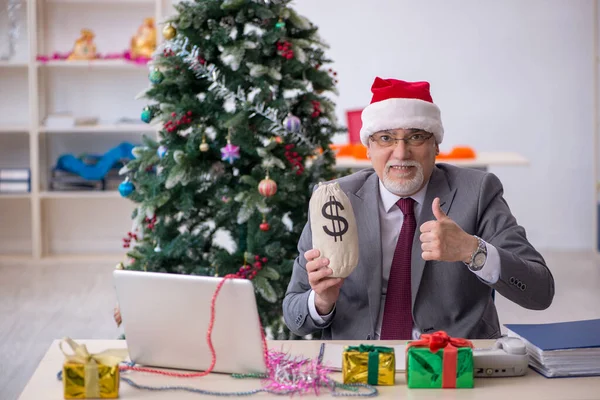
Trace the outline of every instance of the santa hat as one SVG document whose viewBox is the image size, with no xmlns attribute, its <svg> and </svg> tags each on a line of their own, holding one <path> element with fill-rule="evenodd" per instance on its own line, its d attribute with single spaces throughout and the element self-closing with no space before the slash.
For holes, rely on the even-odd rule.
<svg viewBox="0 0 600 400">
<path fill-rule="evenodd" d="M 434 104 L 430 92 L 430 86 L 428 82 L 409 82 L 393 79 L 383 79 L 376 77 L 371 89 L 373 96 L 370 104 L 362 112 L 362 127 L 360 133 L 361 142 L 368 147 L 368 137 L 376 132 L 389 129 L 420 129 L 434 134 L 437 144 L 442 142 L 444 132 L 439 108 Z"/>
</svg>

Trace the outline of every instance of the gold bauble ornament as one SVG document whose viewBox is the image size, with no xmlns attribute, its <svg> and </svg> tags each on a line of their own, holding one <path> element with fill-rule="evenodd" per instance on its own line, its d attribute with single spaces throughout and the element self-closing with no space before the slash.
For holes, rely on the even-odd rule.
<svg viewBox="0 0 600 400">
<path fill-rule="evenodd" d="M 176 36 L 177 32 L 176 28 L 174 27 L 169 23 L 163 28 L 162 33 L 165 39 L 170 40 L 174 38 Z"/>
<path fill-rule="evenodd" d="M 209 150 L 209 146 L 206 141 L 206 137 L 204 135 L 201 145 L 199 147 L 200 151 L 203 152 L 207 152 Z"/>
</svg>

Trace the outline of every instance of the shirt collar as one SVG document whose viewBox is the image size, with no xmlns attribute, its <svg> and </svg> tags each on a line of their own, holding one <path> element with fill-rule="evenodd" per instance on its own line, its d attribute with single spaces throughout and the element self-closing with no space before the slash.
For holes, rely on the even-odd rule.
<svg viewBox="0 0 600 400">
<path fill-rule="evenodd" d="M 394 194 L 389 191 L 383 184 L 381 180 L 379 180 L 379 188 L 380 196 L 382 200 L 386 214 L 396 204 L 398 200 L 402 198 L 402 197 Z M 418 204 L 422 205 L 424 201 L 428 185 L 427 182 L 420 191 L 409 197 L 413 198 Z"/>
</svg>

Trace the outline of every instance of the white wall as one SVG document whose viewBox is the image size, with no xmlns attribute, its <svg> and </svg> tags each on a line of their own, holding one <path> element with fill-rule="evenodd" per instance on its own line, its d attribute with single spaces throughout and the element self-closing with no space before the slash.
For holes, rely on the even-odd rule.
<svg viewBox="0 0 600 400">
<path fill-rule="evenodd" d="M 467 144 L 479 151 L 516 151 L 531 161 L 530 167 L 498 167 L 491 170 L 504 182 L 506 199 L 518 220 L 526 229 L 533 244 L 541 248 L 593 249 L 594 220 L 593 163 L 593 1 L 579 0 L 422 0 L 418 1 L 398 0 L 297 0 L 294 7 L 320 27 L 321 36 L 332 46 L 328 54 L 335 62 L 332 66 L 339 76 L 338 116 L 345 125 L 345 109 L 365 107 L 370 101 L 370 86 L 375 76 L 412 80 L 427 80 L 431 82 L 434 101 L 440 106 L 446 131 L 441 150 L 446 152 L 456 145 Z"/>
</svg>

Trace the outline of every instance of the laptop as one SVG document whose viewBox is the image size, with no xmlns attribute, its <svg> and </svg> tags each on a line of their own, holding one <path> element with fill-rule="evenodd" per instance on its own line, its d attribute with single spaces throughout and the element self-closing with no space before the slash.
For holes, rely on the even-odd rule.
<svg viewBox="0 0 600 400">
<path fill-rule="evenodd" d="M 130 359 L 137 364 L 147 366 L 202 371 L 207 370 L 211 363 L 211 355 L 206 338 L 209 325 L 212 297 L 223 278 L 122 270 L 115 270 L 113 274 L 117 296 L 122 317 Z M 267 371 L 265 362 L 261 329 L 253 285 L 248 279 L 229 279 L 223 285 L 218 295 L 215 306 L 215 319 L 211 337 L 216 355 L 216 363 L 212 371 L 226 373 L 263 373 Z"/>
</svg>

